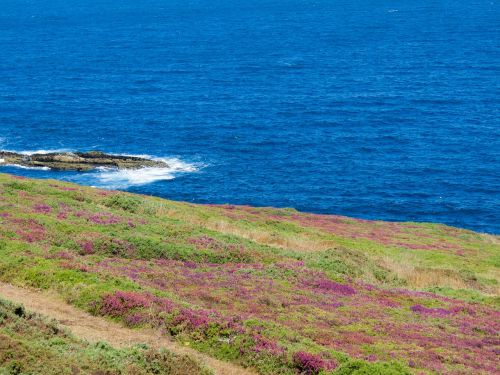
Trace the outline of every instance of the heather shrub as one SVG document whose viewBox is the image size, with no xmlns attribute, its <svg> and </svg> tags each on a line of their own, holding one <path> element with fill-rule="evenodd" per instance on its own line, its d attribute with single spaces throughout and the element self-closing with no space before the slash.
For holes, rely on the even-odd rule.
<svg viewBox="0 0 500 375">
<path fill-rule="evenodd" d="M 187 355 L 177 355 L 165 350 L 157 350 L 151 349 L 144 345 L 138 345 L 131 348 L 116 349 L 103 342 L 92 344 L 79 340 L 66 331 L 60 328 L 54 321 L 50 321 L 39 315 L 27 312 L 22 307 L 0 299 L 0 375 L 29 374 L 60 375 L 81 374 L 166 375 L 182 375 L 186 374 L 201 375 L 208 375 L 212 373 Z M 18 313 L 21 308 L 23 314 Z"/>
<path fill-rule="evenodd" d="M 192 245 L 198 250 L 196 253 L 200 259 L 208 262 L 221 264 L 229 262 L 245 263 L 255 262 L 260 256 L 254 252 L 248 249 L 240 241 L 236 241 L 232 238 L 225 238 L 222 240 L 205 235 L 201 235 L 201 236 L 189 238 L 187 242 Z"/>
<path fill-rule="evenodd" d="M 446 316 L 454 313 L 454 311 L 449 310 L 441 308 L 428 308 L 419 304 L 410 307 L 411 311 L 415 313 L 424 314 L 429 314 L 437 316 Z"/>
<path fill-rule="evenodd" d="M 52 209 L 52 207 L 48 205 L 44 204 L 37 204 L 33 206 L 33 211 L 36 213 L 47 214 L 51 213 Z"/>
<path fill-rule="evenodd" d="M 181 356 L 177 356 L 170 352 L 164 350 L 160 351 L 153 350 L 149 350 L 144 353 L 143 365 L 145 372 L 152 374 L 163 374 L 176 375 L 195 374 L 197 373 L 205 375 L 211 374 L 209 370 L 202 369 L 198 363 L 187 355 Z"/>
<path fill-rule="evenodd" d="M 347 276 L 353 278 L 359 278 L 363 276 L 370 276 L 376 280 L 383 282 L 389 281 L 393 282 L 396 281 L 396 277 L 385 269 L 379 266 L 360 251 L 342 247 L 327 250 L 318 254 L 308 255 L 305 259 L 307 264 L 315 268 L 318 268 L 328 273 L 333 277 L 338 276 Z"/>
<path fill-rule="evenodd" d="M 209 249 L 207 250 L 202 250 L 198 252 L 197 257 L 199 260 L 207 262 L 212 263 L 222 264 L 230 262 L 241 263 L 249 263 L 254 260 L 251 254 L 249 254 L 242 246 L 229 245 L 224 250 L 214 251 Z"/>
<path fill-rule="evenodd" d="M 96 254 L 133 259 L 157 259 L 161 258 L 170 259 L 183 258 L 188 259 L 188 256 L 178 256 L 183 252 L 176 248 L 182 248 L 182 245 L 174 246 L 159 241 L 153 238 L 139 237 L 116 237 L 111 232 L 112 236 L 104 235 L 100 235 L 93 239 L 88 238 L 72 244 L 68 242 L 67 247 L 77 250 L 80 255 L 85 255 Z"/>
<path fill-rule="evenodd" d="M 356 290 L 352 287 L 348 285 L 339 283 L 326 279 L 317 279 L 311 284 L 314 288 L 341 295 L 352 295 L 356 294 Z"/>
<path fill-rule="evenodd" d="M 33 184 L 30 191 L 6 186 L 13 179 L 0 175 L 0 278 L 6 282 L 54 291 L 77 307 L 113 317 L 131 327 L 144 325 L 166 334 L 170 333 L 180 342 L 218 358 L 252 367 L 263 374 L 332 373 L 336 371 L 358 374 L 408 373 L 404 365 L 374 362 L 387 357 L 409 364 L 414 372 L 456 373 L 460 372 L 493 373 L 497 370 L 496 320 L 498 303 L 498 282 L 493 276 L 498 257 L 498 238 L 486 235 L 468 234 L 461 240 L 455 235 L 462 230 L 409 223 L 385 223 L 297 213 L 282 215 L 277 210 L 234 206 L 225 208 L 165 201 L 141 196 L 137 208 L 131 207 L 126 200 L 131 195 L 80 187 L 78 191 L 46 188 L 46 181 L 17 180 L 22 184 Z M 144 365 L 135 362 L 124 363 L 110 346 L 94 348 L 96 363 L 115 374 L 111 354 L 133 374 L 142 374 Z M 35 353 L 35 347 L 26 339 L 27 351 L 16 340 L 9 343 L 21 354 L 10 370 L 40 374 L 27 366 L 22 353 Z M 318 369 L 330 357 L 311 353 L 329 353 L 341 365 L 336 369 Z M 45 343 L 61 347 L 65 339 L 46 331 Z M 118 290 L 126 294 L 105 298 Z M 149 205 L 154 215 L 145 215 Z M 12 320 L 0 314 L 0 321 Z M 361 357 L 367 361 L 349 361 Z M 53 354 L 42 352 L 47 359 Z M 405 281 L 411 288 L 401 287 Z M 292 355 L 301 350 L 303 355 Z"/>
<path fill-rule="evenodd" d="M 249 366 L 257 367 L 262 374 L 293 374 L 293 368 L 299 367 L 305 370 L 313 368 L 331 369 L 335 366 L 334 362 L 310 355 L 310 359 L 306 353 L 299 364 L 291 366 L 287 358 L 285 349 L 280 347 L 277 343 L 258 334 L 253 334 L 248 326 L 245 330 L 241 321 L 225 318 L 216 312 L 209 310 L 187 308 L 179 305 L 167 299 L 142 292 L 116 292 L 105 295 L 97 305 L 96 313 L 111 316 L 122 319 L 127 325 L 132 326 L 147 324 L 165 331 L 182 342 L 189 341 L 192 347 L 212 355 L 219 359 L 230 361 L 236 361 Z"/>
<path fill-rule="evenodd" d="M 332 360 L 325 360 L 319 355 L 301 351 L 298 351 L 293 356 L 293 363 L 296 368 L 303 374 L 310 375 L 315 375 L 319 373 L 324 370 L 331 370 L 336 367 L 336 363 Z"/>
<path fill-rule="evenodd" d="M 135 248 L 136 257 L 140 259 L 160 259 L 189 260 L 191 259 L 192 249 L 188 246 L 181 243 L 167 243 L 153 238 L 143 237 L 131 237 L 126 240 Z"/>
<path fill-rule="evenodd" d="M 399 363 L 395 362 L 368 362 L 361 360 L 351 360 L 344 363 L 333 373 L 336 375 L 412 375 L 408 368 Z"/>
<path fill-rule="evenodd" d="M 15 190 L 30 191 L 33 189 L 34 185 L 34 184 L 30 182 L 18 181 L 14 181 L 7 183 L 4 185 L 7 189 L 11 190 Z"/>
<path fill-rule="evenodd" d="M 242 263 L 251 262 L 254 258 L 251 253 L 242 246 L 231 244 L 224 244 L 219 247 L 208 246 L 206 247 L 191 243 L 183 243 L 182 239 L 169 242 L 163 242 L 155 238 L 141 237 L 131 237 L 126 240 L 134 249 L 133 255 L 122 252 L 121 256 L 142 259 L 167 259 L 183 261 L 193 261 L 223 264 L 229 262 L 240 262 Z"/>
<path fill-rule="evenodd" d="M 103 202 L 105 206 L 112 208 L 117 208 L 134 213 L 138 209 L 141 204 L 141 200 L 137 197 L 120 194 L 116 194 L 108 198 Z"/>
<path fill-rule="evenodd" d="M 296 370 L 291 368 L 287 361 L 283 358 L 264 352 L 262 352 L 250 357 L 249 356 L 248 365 L 258 368 L 260 374 L 269 375 L 296 375 Z"/>
<path fill-rule="evenodd" d="M 136 255 L 136 250 L 133 244 L 127 241 L 118 238 L 106 237 L 102 237 L 97 239 L 93 242 L 86 242 L 82 244 L 82 251 L 85 253 L 91 254 L 94 252 L 105 255 L 116 256 L 128 258 L 134 258 Z"/>
<path fill-rule="evenodd" d="M 314 256 L 312 260 L 315 264 L 314 265 L 323 270 L 336 274 L 344 275 L 352 277 L 358 277 L 361 273 L 361 269 L 360 264 L 366 263 L 368 259 L 361 253 L 351 250 L 343 248 L 337 248 L 335 249 L 331 249 Z"/>
<path fill-rule="evenodd" d="M 92 241 L 84 241 L 80 244 L 81 248 L 79 252 L 82 255 L 90 255 L 95 253 L 95 249 L 94 244 Z"/>
</svg>

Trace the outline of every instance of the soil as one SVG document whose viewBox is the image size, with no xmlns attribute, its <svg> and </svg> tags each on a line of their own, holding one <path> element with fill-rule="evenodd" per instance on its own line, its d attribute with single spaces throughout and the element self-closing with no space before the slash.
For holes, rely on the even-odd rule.
<svg viewBox="0 0 500 375">
<path fill-rule="evenodd" d="M 0 282 L 0 297 L 15 303 L 22 304 L 29 310 L 56 320 L 62 326 L 68 329 L 76 336 L 91 342 L 104 341 L 117 348 L 131 346 L 139 343 L 143 343 L 155 348 L 163 348 L 180 355 L 188 355 L 198 360 L 217 374 L 224 375 L 255 374 L 255 372 L 230 363 L 224 362 L 208 356 L 193 349 L 170 340 L 153 329 L 135 329 L 127 328 L 117 323 L 101 317 L 93 316 L 70 305 L 54 294 L 43 291 L 37 291 L 19 287 Z"/>
</svg>

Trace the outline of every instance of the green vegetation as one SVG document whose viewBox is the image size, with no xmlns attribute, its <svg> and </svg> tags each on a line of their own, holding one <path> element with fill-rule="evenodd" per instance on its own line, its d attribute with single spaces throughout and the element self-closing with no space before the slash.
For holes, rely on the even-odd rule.
<svg viewBox="0 0 500 375">
<path fill-rule="evenodd" d="M 80 309 L 124 323 L 131 328 L 150 327 L 211 356 L 252 368 L 263 374 L 318 374 L 491 373 L 499 370 L 496 356 L 498 324 L 500 243 L 498 237 L 435 224 L 376 222 L 337 216 L 305 214 L 289 209 L 196 205 L 112 191 L 104 191 L 56 181 L 36 181 L 0 175 L 0 280 L 23 286 L 52 290 Z"/>
<path fill-rule="evenodd" d="M 130 375 L 163 374 L 181 375 L 188 374 L 211 374 L 187 356 L 177 356 L 165 350 L 158 351 L 141 344 L 127 349 L 115 349 L 105 343 L 90 344 L 74 337 L 69 333 L 59 327 L 56 323 L 36 314 L 27 311 L 21 306 L 15 305 L 0 299 L 0 374 L 69 374 L 125 374 Z"/>
</svg>

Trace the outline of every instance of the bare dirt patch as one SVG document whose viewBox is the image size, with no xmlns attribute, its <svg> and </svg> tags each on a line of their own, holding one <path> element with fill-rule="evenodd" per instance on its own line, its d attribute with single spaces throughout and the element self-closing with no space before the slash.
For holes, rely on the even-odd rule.
<svg viewBox="0 0 500 375">
<path fill-rule="evenodd" d="M 58 296 L 52 293 L 31 290 L 0 282 L 0 297 L 15 303 L 23 304 L 27 309 L 54 319 L 62 326 L 68 329 L 76 336 L 91 342 L 104 341 L 115 347 L 128 347 L 141 342 L 155 348 L 163 348 L 180 355 L 188 355 L 196 359 L 216 373 L 222 375 L 255 374 L 253 371 L 225 362 L 215 359 L 172 341 L 153 329 L 131 329 L 124 327 L 117 323 L 98 317 L 93 316 L 66 303 Z"/>
</svg>

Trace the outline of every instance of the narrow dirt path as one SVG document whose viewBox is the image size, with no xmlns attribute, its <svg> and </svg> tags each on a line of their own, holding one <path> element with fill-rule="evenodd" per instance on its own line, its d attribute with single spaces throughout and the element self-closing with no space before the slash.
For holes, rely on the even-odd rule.
<svg viewBox="0 0 500 375">
<path fill-rule="evenodd" d="M 117 323 L 98 317 L 93 316 L 68 304 L 55 294 L 35 291 L 0 282 L 0 297 L 15 303 L 23 304 L 28 310 L 47 316 L 58 321 L 60 325 L 69 329 L 76 336 L 91 342 L 104 341 L 115 347 L 126 347 L 138 343 L 144 343 L 156 348 L 163 348 L 180 355 L 186 354 L 198 360 L 217 374 L 223 375 L 256 374 L 252 371 L 226 362 L 215 359 L 172 341 L 151 329 L 129 329 Z"/>
</svg>

